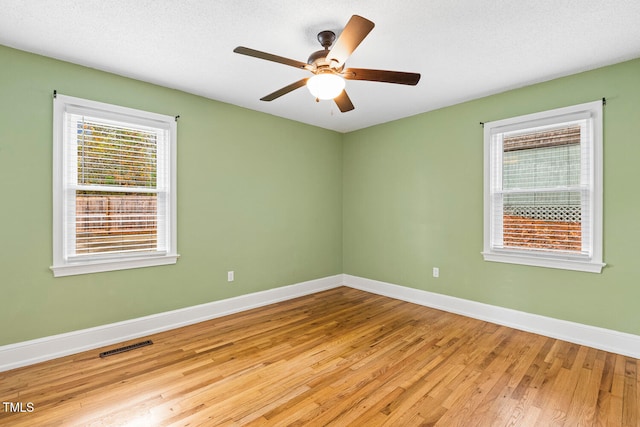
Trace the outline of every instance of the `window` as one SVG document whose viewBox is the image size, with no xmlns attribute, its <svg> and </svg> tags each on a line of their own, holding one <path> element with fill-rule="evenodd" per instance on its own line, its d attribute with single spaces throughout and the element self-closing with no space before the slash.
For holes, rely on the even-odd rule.
<svg viewBox="0 0 640 427">
<path fill-rule="evenodd" d="M 173 264 L 177 261 L 176 230 L 176 120 L 172 117 L 57 94 L 54 99 L 53 227 L 53 276 L 62 276 L 167 264 Z"/>
<path fill-rule="evenodd" d="M 485 174 L 484 181 L 484 260 L 600 273 L 603 265 L 602 260 L 602 102 L 598 101 L 559 109 L 491 122 L 484 125 Z"/>
</svg>

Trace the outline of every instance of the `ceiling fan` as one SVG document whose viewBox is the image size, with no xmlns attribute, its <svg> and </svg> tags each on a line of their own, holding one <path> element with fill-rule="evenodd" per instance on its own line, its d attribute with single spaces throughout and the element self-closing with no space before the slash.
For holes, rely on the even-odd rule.
<svg viewBox="0 0 640 427">
<path fill-rule="evenodd" d="M 360 80 L 409 85 L 417 85 L 421 74 L 405 72 L 357 68 L 345 68 L 345 62 L 374 27 L 375 23 L 357 15 L 353 15 L 348 22 L 337 40 L 334 32 L 328 30 L 318 33 L 318 40 L 324 49 L 315 52 L 310 55 L 306 63 L 276 55 L 240 46 L 235 48 L 233 52 L 245 55 L 279 63 L 293 67 L 307 70 L 314 74 L 312 77 L 301 79 L 261 98 L 262 101 L 272 101 L 294 90 L 306 85 L 317 101 L 321 99 L 333 99 L 342 113 L 355 109 L 345 90 L 345 80 Z"/>
</svg>

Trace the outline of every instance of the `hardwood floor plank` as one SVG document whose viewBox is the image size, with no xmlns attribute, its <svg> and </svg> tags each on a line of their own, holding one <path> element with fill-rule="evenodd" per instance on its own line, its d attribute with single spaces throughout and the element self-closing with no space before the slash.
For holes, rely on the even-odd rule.
<svg viewBox="0 0 640 427">
<path fill-rule="evenodd" d="M 319 426 L 336 425 L 396 426 L 579 425 L 638 426 L 640 372 L 638 360 L 420 306 L 344 287 L 266 306 L 150 336 L 153 345 L 101 359 L 98 353 L 118 346 L 90 351 L 11 371 L 0 373 L 0 398 L 3 402 L 32 403 L 33 412 L 13 412 L 0 408 L 0 425 L 31 426 L 151 425 L 155 426 L 236 425 L 263 426 Z"/>
<path fill-rule="evenodd" d="M 638 381 L 637 370 L 637 361 L 626 357 L 625 364 L 623 403 L 623 425 L 628 426 L 638 426 L 638 396 L 637 387 Z"/>
</svg>

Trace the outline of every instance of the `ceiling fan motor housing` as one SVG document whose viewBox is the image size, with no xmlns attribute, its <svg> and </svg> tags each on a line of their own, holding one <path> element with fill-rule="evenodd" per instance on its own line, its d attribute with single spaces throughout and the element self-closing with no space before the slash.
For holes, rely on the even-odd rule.
<svg viewBox="0 0 640 427">
<path fill-rule="evenodd" d="M 315 66 L 317 70 L 324 68 L 329 68 L 331 64 L 326 58 L 329 52 L 329 49 L 334 42 L 336 38 L 335 32 L 329 30 L 325 30 L 318 33 L 317 38 L 320 44 L 322 45 L 324 49 L 313 52 L 308 58 L 307 63 Z"/>
</svg>

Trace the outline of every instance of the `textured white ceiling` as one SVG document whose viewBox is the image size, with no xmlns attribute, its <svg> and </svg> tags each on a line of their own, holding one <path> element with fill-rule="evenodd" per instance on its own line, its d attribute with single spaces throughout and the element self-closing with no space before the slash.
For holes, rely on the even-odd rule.
<svg viewBox="0 0 640 427">
<path fill-rule="evenodd" d="M 358 129 L 533 83 L 634 58 L 640 57 L 640 0 L 328 0 L 318 1 L 296 0 L 0 0 L 0 44 L 127 76 L 267 113 L 342 132 Z M 347 81 L 347 89 L 356 109 L 342 114 L 332 101 L 316 102 L 303 87 L 272 102 L 258 101 L 262 96 L 308 75 L 306 71 L 233 53 L 234 47 L 241 45 L 302 61 L 312 52 L 321 48 L 316 39 L 318 31 L 329 29 L 339 34 L 352 14 L 362 15 L 377 25 L 346 63 L 348 67 L 386 69 L 422 73 L 422 79 L 416 87 L 360 81 Z"/>
</svg>

